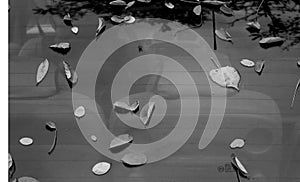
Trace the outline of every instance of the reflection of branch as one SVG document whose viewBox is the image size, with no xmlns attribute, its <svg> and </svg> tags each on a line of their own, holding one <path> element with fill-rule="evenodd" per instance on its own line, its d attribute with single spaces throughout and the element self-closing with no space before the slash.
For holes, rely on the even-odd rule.
<svg viewBox="0 0 300 182">
<path fill-rule="evenodd" d="M 264 0 L 262 0 L 260 4 L 257 9 L 256 14 L 256 18 L 261 7 L 264 2 Z"/>
<path fill-rule="evenodd" d="M 235 25 L 233 24 L 241 20 L 245 20 L 252 16 L 256 14 L 256 12 L 253 12 L 240 18 L 235 19 L 235 20 L 230 23 L 233 27 Z"/>
</svg>

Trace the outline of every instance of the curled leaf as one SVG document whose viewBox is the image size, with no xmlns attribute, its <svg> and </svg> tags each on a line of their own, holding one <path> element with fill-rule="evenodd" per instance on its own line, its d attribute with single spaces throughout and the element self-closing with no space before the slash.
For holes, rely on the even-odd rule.
<svg viewBox="0 0 300 182">
<path fill-rule="evenodd" d="M 97 137 L 95 135 L 91 135 L 90 137 L 92 141 L 96 142 L 97 141 Z"/>
<path fill-rule="evenodd" d="M 68 53 L 69 52 L 71 48 L 70 43 L 64 42 L 55 44 L 49 46 L 53 51 L 63 54 L 63 55 Z"/>
<path fill-rule="evenodd" d="M 171 2 L 167 2 L 167 0 L 164 4 L 167 8 L 172 9 L 175 7 Z"/>
<path fill-rule="evenodd" d="M 125 154 L 122 158 L 121 161 L 125 164 L 131 166 L 138 166 L 143 165 L 147 163 L 147 158 L 145 154 L 132 152 L 132 153 Z"/>
<path fill-rule="evenodd" d="M 124 22 L 124 17 L 119 16 L 115 15 L 111 17 L 111 21 L 115 23 L 120 23 Z"/>
<path fill-rule="evenodd" d="M 57 129 L 55 123 L 50 121 L 51 122 L 47 122 L 46 124 L 46 128 L 50 131 L 55 131 Z"/>
<path fill-rule="evenodd" d="M 71 89 L 75 84 L 76 84 L 78 80 L 78 76 L 76 72 L 72 68 L 66 61 L 63 61 L 64 70 L 67 81 Z"/>
<path fill-rule="evenodd" d="M 101 17 L 99 17 L 98 20 L 98 26 L 96 31 L 96 35 L 94 36 L 99 37 L 99 35 L 103 33 L 106 27 L 105 20 Z"/>
<path fill-rule="evenodd" d="M 294 105 L 294 101 L 298 90 L 300 86 L 300 77 L 299 79 L 294 90 L 294 93 L 292 98 L 291 107 L 290 105 L 291 109 Z"/>
<path fill-rule="evenodd" d="M 231 36 L 228 32 L 223 29 L 225 28 L 220 28 L 219 30 L 215 30 L 215 33 L 218 38 L 224 41 L 232 42 Z"/>
<path fill-rule="evenodd" d="M 41 62 L 37 70 L 36 79 L 36 86 L 37 86 L 42 82 L 46 75 L 48 71 L 49 67 L 49 62 L 46 58 L 45 60 Z"/>
<path fill-rule="evenodd" d="M 124 22 L 128 24 L 134 23 L 136 19 L 132 16 L 125 16 L 124 18 Z"/>
<path fill-rule="evenodd" d="M 120 101 L 115 101 L 117 102 L 113 103 L 113 106 L 114 110 L 118 111 L 119 110 L 123 110 L 135 113 L 139 108 L 139 101 L 135 101 L 134 103 L 130 105 L 124 102 Z"/>
<path fill-rule="evenodd" d="M 237 89 L 235 90 L 239 91 L 238 84 L 239 86 L 240 79 L 240 75 L 236 69 L 232 67 L 228 66 L 224 66 L 226 67 L 216 68 L 218 69 L 212 69 L 209 73 L 210 77 L 214 82 L 223 87 L 232 88 Z"/>
<path fill-rule="evenodd" d="M 249 67 L 254 67 L 255 65 L 256 64 L 252 61 L 248 59 L 243 59 L 239 62 L 244 66 L 247 67 L 251 68 Z"/>
<path fill-rule="evenodd" d="M 51 122 L 47 122 L 46 125 L 46 129 L 48 129 L 50 131 L 54 131 L 54 136 L 53 141 L 51 147 L 48 152 L 48 154 L 51 154 L 54 150 L 56 146 L 57 138 L 57 129 L 55 123 L 50 121 Z"/>
<path fill-rule="evenodd" d="M 140 113 L 140 119 L 145 126 L 148 125 L 150 120 L 155 107 L 155 103 L 154 102 L 150 102 L 146 104 L 142 109 Z"/>
<path fill-rule="evenodd" d="M 198 17 L 201 13 L 202 9 L 201 5 L 198 5 L 193 8 L 193 11 Z"/>
<path fill-rule="evenodd" d="M 243 176 L 246 177 L 248 176 L 248 172 L 240 160 L 233 154 L 232 155 L 232 162 L 231 162 Z"/>
<path fill-rule="evenodd" d="M 95 164 L 92 169 L 92 172 L 96 175 L 103 175 L 107 173 L 110 169 L 111 168 L 111 164 L 107 162 L 100 162 L 96 164 Z"/>
<path fill-rule="evenodd" d="M 22 145 L 27 146 L 31 145 L 33 143 L 33 139 L 29 137 L 24 137 L 19 140 L 19 141 Z"/>
<path fill-rule="evenodd" d="M 233 16 L 234 14 L 233 10 L 230 8 L 225 5 L 227 4 L 224 4 L 224 5 L 220 7 L 220 11 L 224 14 L 228 16 Z"/>
<path fill-rule="evenodd" d="M 118 147 L 132 142 L 133 141 L 133 137 L 127 134 L 122 134 L 124 135 L 120 135 L 111 141 L 110 145 L 110 149 Z"/>
<path fill-rule="evenodd" d="M 234 139 L 230 144 L 230 148 L 233 149 L 238 148 L 242 148 L 245 144 L 245 140 L 243 139 Z"/>
<path fill-rule="evenodd" d="M 108 4 L 115 6 L 126 6 L 127 4 L 125 1 L 121 0 L 116 0 L 112 1 Z"/>
<path fill-rule="evenodd" d="M 256 30 L 260 30 L 261 28 L 261 26 L 259 22 L 257 21 L 251 21 L 253 22 L 249 22 L 248 21 L 247 26 Z"/>
<path fill-rule="evenodd" d="M 85 108 L 83 106 L 79 106 L 78 109 L 77 107 L 74 113 L 74 115 L 78 118 L 82 118 L 85 114 Z"/>
<path fill-rule="evenodd" d="M 263 38 L 258 42 L 261 44 L 270 44 L 275 43 L 282 42 L 286 39 L 279 37 L 265 37 L 267 38 Z"/>
</svg>

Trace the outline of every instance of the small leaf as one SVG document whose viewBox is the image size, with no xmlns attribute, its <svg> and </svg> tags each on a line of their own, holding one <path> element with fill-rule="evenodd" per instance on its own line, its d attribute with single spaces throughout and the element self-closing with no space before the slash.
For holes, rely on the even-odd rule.
<svg viewBox="0 0 300 182">
<path fill-rule="evenodd" d="M 40 182 L 38 180 L 32 177 L 25 176 L 15 179 L 16 180 L 12 182 Z"/>
<path fill-rule="evenodd" d="M 255 69 L 254 67 L 256 74 L 257 72 L 260 76 L 264 68 L 265 62 L 264 60 L 261 61 L 257 61 L 255 64 Z"/>
<path fill-rule="evenodd" d="M 135 112 L 133 113 L 137 112 L 137 111 L 139 108 L 139 101 L 135 101 L 134 103 L 130 105 L 124 102 L 120 101 L 115 101 L 117 102 L 113 103 L 113 106 L 114 110 L 123 110 L 131 112 Z"/>
<path fill-rule="evenodd" d="M 124 155 L 121 160 L 124 164 L 131 166 L 138 166 L 143 165 L 147 163 L 147 156 L 146 158 L 145 154 L 140 153 L 136 153 L 132 152 L 134 153 L 129 153 Z"/>
<path fill-rule="evenodd" d="M 79 106 L 78 109 L 77 107 L 74 113 L 74 115 L 78 118 L 82 118 L 85 114 L 85 108 L 83 106 Z"/>
<path fill-rule="evenodd" d="M 49 46 L 53 51 L 63 54 L 63 55 L 68 53 L 69 52 L 71 48 L 70 43 L 64 42 L 56 44 L 54 44 Z"/>
<path fill-rule="evenodd" d="M 125 8 L 126 9 L 130 8 L 131 7 L 135 4 L 135 1 L 131 1 L 128 3 L 127 4 Z"/>
<path fill-rule="evenodd" d="M 116 138 L 111 141 L 110 145 L 110 149 L 118 147 L 132 142 L 133 141 L 133 137 L 127 134 L 122 134 L 124 135 L 120 135 Z"/>
<path fill-rule="evenodd" d="M 167 1 L 164 3 L 167 8 L 172 9 L 175 7 L 171 2 L 167 2 Z"/>
<path fill-rule="evenodd" d="M 69 13 L 66 13 L 68 14 L 64 16 L 63 19 L 64 23 L 68 26 L 72 26 L 72 21 L 71 17 Z"/>
<path fill-rule="evenodd" d="M 228 32 L 223 29 L 225 28 L 220 28 L 219 30 L 215 30 L 215 33 L 218 38 L 224 41 L 232 42 L 231 36 Z"/>
<path fill-rule="evenodd" d="M 57 129 L 55 123 L 50 121 L 51 122 L 47 122 L 46 124 L 46 128 L 51 131 L 53 131 Z"/>
<path fill-rule="evenodd" d="M 107 162 L 100 162 L 96 164 L 95 164 L 92 169 L 92 172 L 96 175 L 103 175 L 107 173 L 110 169 L 111 168 L 111 164 Z"/>
<path fill-rule="evenodd" d="M 96 142 L 97 141 L 97 137 L 95 135 L 91 135 L 90 137 L 92 141 Z"/>
<path fill-rule="evenodd" d="M 13 160 L 10 154 L 8 152 L 8 168 L 10 169 L 13 165 Z"/>
<path fill-rule="evenodd" d="M 140 113 L 140 119 L 145 126 L 148 125 L 152 115 L 155 107 L 155 103 L 154 102 L 150 102 L 146 104 L 142 109 Z"/>
<path fill-rule="evenodd" d="M 224 14 L 229 16 L 233 16 L 234 14 L 233 10 L 232 9 L 228 7 L 224 4 L 224 5 L 220 7 L 220 11 Z"/>
<path fill-rule="evenodd" d="M 77 74 L 72 68 L 66 61 L 63 61 L 64 70 L 67 81 L 71 89 L 72 87 L 73 89 L 73 86 L 77 83 L 78 79 L 78 75 Z"/>
<path fill-rule="evenodd" d="M 235 90 L 239 91 L 238 84 L 239 86 L 240 79 L 240 75 L 238 71 L 234 68 L 229 66 L 225 66 L 225 67 L 218 68 L 216 69 L 212 69 L 209 73 L 210 78 L 217 84 L 223 87 L 232 88 L 237 89 Z"/>
<path fill-rule="evenodd" d="M 298 61 L 297 62 L 297 66 L 300 67 L 300 60 Z"/>
<path fill-rule="evenodd" d="M 108 4 L 115 6 L 126 6 L 127 5 L 125 1 L 119 0 L 116 0 L 112 1 Z"/>
<path fill-rule="evenodd" d="M 193 8 L 193 11 L 198 17 L 201 13 L 202 9 L 201 5 L 198 5 Z"/>
<path fill-rule="evenodd" d="M 22 145 L 27 146 L 31 145 L 33 143 L 33 139 L 28 137 L 24 137 L 19 140 L 19 141 Z"/>
<path fill-rule="evenodd" d="M 292 98 L 291 107 L 290 105 L 291 109 L 293 107 L 295 98 L 298 90 L 300 86 L 300 77 L 299 79 L 294 90 L 294 93 Z"/>
<path fill-rule="evenodd" d="M 240 62 L 243 66 L 248 67 L 250 68 L 255 66 L 255 63 L 252 61 L 248 59 L 242 59 Z"/>
<path fill-rule="evenodd" d="M 36 86 L 38 86 L 43 80 L 48 72 L 49 66 L 49 62 L 46 58 L 43 62 L 41 62 L 37 70 L 36 79 Z"/>
<path fill-rule="evenodd" d="M 248 172 L 240 160 L 233 154 L 232 157 L 232 162 L 231 162 L 239 171 L 242 175 L 247 177 L 248 176 Z"/>
<path fill-rule="evenodd" d="M 125 16 L 124 18 L 124 22 L 128 24 L 131 24 L 135 22 L 137 20 L 132 16 Z"/>
<path fill-rule="evenodd" d="M 245 140 L 243 139 L 235 139 L 231 142 L 230 147 L 231 149 L 240 148 L 242 148 L 245 144 Z"/>
<path fill-rule="evenodd" d="M 51 154 L 54 150 L 56 146 L 57 138 L 57 129 L 55 123 L 50 121 L 51 122 L 47 122 L 46 125 L 46 129 L 50 130 L 48 131 L 53 131 L 55 132 L 54 135 L 53 141 L 51 147 L 48 152 L 48 154 Z"/>
<path fill-rule="evenodd" d="M 150 0 L 137 0 L 138 2 L 149 3 L 152 1 Z"/>
<path fill-rule="evenodd" d="M 71 28 L 72 34 L 73 32 L 76 36 L 78 34 L 79 30 L 80 29 L 76 26 L 74 26 Z"/>
<path fill-rule="evenodd" d="M 124 18 L 120 16 L 115 15 L 111 17 L 111 21 L 115 23 L 120 23 L 124 22 Z"/>
<path fill-rule="evenodd" d="M 258 42 L 261 44 L 269 44 L 282 42 L 286 39 L 284 39 L 280 37 L 267 37 L 262 39 Z"/>
<path fill-rule="evenodd" d="M 259 30 L 261 29 L 261 26 L 259 22 L 257 21 L 251 21 L 253 22 L 249 22 L 248 21 L 247 26 L 254 29 Z"/>
</svg>

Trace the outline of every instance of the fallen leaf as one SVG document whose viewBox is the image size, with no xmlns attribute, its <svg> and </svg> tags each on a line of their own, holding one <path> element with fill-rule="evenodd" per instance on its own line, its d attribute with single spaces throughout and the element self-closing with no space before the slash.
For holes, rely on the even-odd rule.
<svg viewBox="0 0 300 182">
<path fill-rule="evenodd" d="M 270 44 L 275 43 L 282 42 L 286 39 L 279 37 L 265 37 L 267 38 L 263 38 L 258 42 L 261 44 Z"/>
<path fill-rule="evenodd" d="M 95 164 L 92 169 L 92 172 L 96 175 L 103 175 L 107 173 L 110 169 L 111 168 L 111 164 L 107 162 L 100 162 L 96 164 Z"/>
<path fill-rule="evenodd" d="M 71 28 L 72 34 L 73 32 L 76 36 L 78 34 L 79 30 L 80 29 L 76 26 L 74 26 Z"/>
<path fill-rule="evenodd" d="M 68 14 L 63 17 L 63 22 L 64 20 L 65 25 L 70 26 L 72 26 L 72 21 L 71 17 L 69 13 L 66 13 Z"/>
<path fill-rule="evenodd" d="M 85 108 L 82 106 L 78 106 L 80 107 L 77 107 L 74 113 L 74 115 L 78 118 L 82 118 L 85 114 Z"/>
<path fill-rule="evenodd" d="M 299 79 L 294 90 L 294 93 L 292 98 L 291 107 L 290 105 L 291 109 L 293 107 L 295 98 L 298 90 L 300 86 L 300 77 Z"/>
<path fill-rule="evenodd" d="M 118 6 L 125 6 L 128 4 L 124 1 L 120 0 L 115 0 L 113 2 L 112 0 L 109 4 L 111 5 Z"/>
<path fill-rule="evenodd" d="M 300 67 L 300 60 L 298 61 L 297 62 L 297 66 Z"/>
<path fill-rule="evenodd" d="M 152 1 L 150 0 L 137 0 L 138 2 L 149 3 Z"/>
<path fill-rule="evenodd" d="M 13 163 L 13 161 L 11 156 L 8 152 L 8 168 L 10 169 L 12 167 Z"/>
<path fill-rule="evenodd" d="M 126 9 L 130 8 L 131 7 L 135 4 L 135 1 L 131 1 L 128 3 L 127 4 L 125 8 Z"/>
<path fill-rule="evenodd" d="M 132 142 L 133 141 L 133 137 L 127 134 L 122 134 L 124 135 L 120 135 L 111 141 L 110 145 L 110 149 L 118 147 Z"/>
<path fill-rule="evenodd" d="M 234 14 L 233 10 L 230 8 L 225 5 L 227 4 L 224 4 L 224 5 L 220 7 L 220 11 L 224 14 L 226 15 L 233 16 Z"/>
<path fill-rule="evenodd" d="M 259 30 L 261 29 L 261 26 L 259 22 L 257 21 L 251 21 L 253 22 L 249 22 L 248 21 L 247 26 L 254 29 Z"/>
<path fill-rule="evenodd" d="M 48 129 L 50 131 L 54 131 L 54 136 L 52 144 L 50 150 L 49 148 L 48 154 L 51 154 L 54 150 L 56 146 L 57 138 L 57 130 L 56 126 L 54 122 L 47 122 L 46 125 L 46 129 Z"/>
<path fill-rule="evenodd" d="M 105 20 L 101 17 L 99 17 L 98 20 L 98 26 L 96 31 L 96 35 L 94 36 L 99 37 L 100 34 L 102 34 L 106 27 Z"/>
<path fill-rule="evenodd" d="M 167 2 L 167 0 L 164 4 L 167 8 L 172 9 L 175 7 L 171 2 Z"/>
<path fill-rule="evenodd" d="M 229 66 L 225 66 L 225 67 L 218 68 L 216 69 L 212 69 L 209 73 L 210 77 L 214 82 L 223 87 L 232 88 L 237 89 L 235 90 L 239 91 L 238 84 L 239 86 L 240 79 L 240 75 L 238 71 L 234 68 Z"/>
<path fill-rule="evenodd" d="M 132 166 L 139 166 L 147 163 L 147 158 L 145 154 L 132 152 L 132 153 L 125 154 L 122 158 L 121 160 L 124 164 Z"/>
<path fill-rule="evenodd" d="M 92 141 L 96 142 L 97 141 L 97 137 L 95 135 L 91 135 L 90 137 Z"/>
<path fill-rule="evenodd" d="M 70 43 L 64 42 L 56 44 L 54 44 L 49 46 L 53 51 L 63 54 L 67 54 L 70 50 L 71 48 Z"/>
<path fill-rule="evenodd" d="M 232 157 L 232 162 L 231 162 L 239 171 L 244 177 L 247 177 L 248 176 L 248 172 L 244 166 L 238 158 L 233 154 Z"/>
<path fill-rule="evenodd" d="M 76 84 L 78 80 L 78 76 L 77 74 L 72 68 L 66 61 L 63 61 L 64 70 L 67 81 L 71 89 L 75 84 Z"/>
<path fill-rule="evenodd" d="M 215 0 L 205 0 L 201 2 L 203 3 L 217 6 L 224 5 L 226 4 L 226 2 Z"/>
<path fill-rule="evenodd" d="M 19 140 L 19 141 L 22 145 L 27 146 L 31 145 L 33 143 L 33 139 L 28 137 L 24 137 Z"/>
<path fill-rule="evenodd" d="M 244 66 L 247 67 L 251 68 L 249 67 L 254 67 L 255 65 L 256 64 L 252 61 L 248 59 L 243 59 L 239 62 Z"/>
<path fill-rule="evenodd" d="M 154 102 L 150 102 L 146 104 L 142 109 L 140 113 L 140 119 L 145 126 L 148 125 L 150 120 L 155 107 L 155 103 Z"/>
<path fill-rule="evenodd" d="M 254 67 L 255 71 L 256 72 L 257 72 L 260 76 L 264 68 L 265 62 L 264 60 L 261 61 L 257 61 L 255 64 L 255 69 Z"/>
<path fill-rule="evenodd" d="M 118 101 L 116 101 L 113 105 L 114 110 L 120 110 L 118 109 L 132 112 L 137 112 L 137 111 L 139 108 L 139 101 L 135 101 L 132 105 L 130 105 L 124 102 Z"/>
<path fill-rule="evenodd" d="M 46 75 L 48 71 L 49 67 L 49 62 L 46 58 L 45 60 L 41 62 L 37 70 L 36 79 L 36 86 L 37 86 L 42 82 Z"/>
<path fill-rule="evenodd" d="M 25 177 L 21 177 L 14 180 L 13 182 L 40 182 L 38 180 L 32 177 L 31 177 L 23 176 Z"/>
<path fill-rule="evenodd" d="M 201 13 L 202 9 L 201 5 L 198 5 L 193 8 L 193 11 L 198 17 Z"/>
<path fill-rule="evenodd" d="M 230 147 L 231 149 L 240 148 L 242 148 L 245 144 L 245 140 L 243 139 L 235 139 L 231 142 Z"/>
<path fill-rule="evenodd" d="M 230 42 L 232 42 L 231 36 L 228 32 L 223 29 L 225 28 L 220 28 L 219 30 L 215 30 L 215 33 L 219 39 Z"/>
<path fill-rule="evenodd" d="M 124 18 L 120 16 L 115 15 L 111 17 L 111 21 L 116 23 L 120 23 L 124 22 Z"/>
<path fill-rule="evenodd" d="M 128 24 L 134 23 L 136 19 L 132 16 L 125 16 L 124 18 L 124 22 Z"/>
</svg>

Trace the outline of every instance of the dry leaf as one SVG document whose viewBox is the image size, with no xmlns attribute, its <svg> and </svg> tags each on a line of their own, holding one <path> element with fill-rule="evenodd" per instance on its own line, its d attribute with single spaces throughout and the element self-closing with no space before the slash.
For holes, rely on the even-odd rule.
<svg viewBox="0 0 300 182">
<path fill-rule="evenodd" d="M 78 118 L 82 118 L 85 114 L 85 108 L 83 106 L 79 106 L 78 109 L 77 107 L 74 113 L 74 115 Z"/>
<path fill-rule="evenodd" d="M 167 8 L 172 9 L 175 7 L 171 2 L 165 2 L 164 4 Z"/>
<path fill-rule="evenodd" d="M 97 137 L 95 135 L 91 135 L 90 137 L 92 141 L 96 142 L 97 141 Z"/>
<path fill-rule="evenodd" d="M 120 0 L 115 0 L 113 2 L 112 0 L 109 4 L 111 5 L 120 6 L 125 6 L 128 4 L 124 1 Z"/>
<path fill-rule="evenodd" d="M 290 105 L 291 109 L 293 107 L 295 98 L 298 90 L 300 86 L 300 77 L 296 85 L 292 99 L 291 106 Z"/>
<path fill-rule="evenodd" d="M 76 26 L 74 26 L 71 28 L 72 34 L 73 32 L 76 36 L 78 34 L 79 30 L 80 29 Z"/>
<path fill-rule="evenodd" d="M 36 79 L 36 86 L 37 86 L 42 82 L 46 75 L 48 71 L 49 67 L 49 62 L 46 58 L 45 60 L 41 62 L 37 70 Z"/>
<path fill-rule="evenodd" d="M 255 69 L 254 67 L 255 71 L 256 72 L 257 72 L 260 76 L 264 68 L 265 62 L 264 60 L 261 61 L 257 61 L 255 64 Z"/>
<path fill-rule="evenodd" d="M 107 162 L 100 162 L 96 164 L 95 164 L 92 169 L 92 172 L 96 175 L 103 175 L 107 173 L 110 169 L 111 168 L 111 164 Z"/>
<path fill-rule="evenodd" d="M 132 16 L 125 16 L 124 18 L 124 22 L 128 24 L 134 23 L 136 19 Z"/>
<path fill-rule="evenodd" d="M 220 7 L 220 11 L 226 15 L 233 16 L 234 14 L 233 10 L 232 9 L 228 7 L 224 4 L 224 5 Z"/>
<path fill-rule="evenodd" d="M 64 70 L 67 81 L 71 89 L 75 84 L 76 84 L 78 80 L 78 76 L 77 74 L 72 68 L 66 61 L 63 61 Z"/>
<path fill-rule="evenodd" d="M 126 9 L 127 9 L 134 5 L 135 3 L 135 1 L 131 1 L 128 3 L 127 4 L 125 8 Z"/>
<path fill-rule="evenodd" d="M 244 66 L 247 67 L 254 67 L 255 65 L 256 64 L 252 61 L 248 59 L 243 59 L 239 62 Z"/>
<path fill-rule="evenodd" d="M 68 14 L 64 16 L 63 19 L 64 23 L 68 26 L 72 26 L 72 21 L 71 17 L 69 13 L 66 13 Z"/>
<path fill-rule="evenodd" d="M 140 153 L 128 153 L 123 156 L 121 160 L 124 164 L 132 166 L 139 166 L 147 163 L 147 158 L 144 154 Z"/>
<path fill-rule="evenodd" d="M 19 141 L 22 145 L 27 146 L 31 145 L 33 143 L 33 139 L 28 137 L 24 137 L 19 140 Z"/>
<path fill-rule="evenodd" d="M 259 30 L 261 29 L 261 26 L 259 22 L 257 21 L 252 21 L 254 22 L 249 22 L 248 21 L 247 26 L 254 29 Z"/>
<path fill-rule="evenodd" d="M 147 126 L 148 125 L 150 120 L 155 107 L 155 103 L 154 102 L 150 102 L 146 104 L 142 109 L 140 113 L 140 119 L 145 126 Z"/>
<path fill-rule="evenodd" d="M 203 3 L 217 6 L 224 5 L 226 4 L 226 2 L 215 0 L 205 0 L 201 2 Z"/>
<path fill-rule="evenodd" d="M 280 37 L 267 37 L 262 39 L 258 42 L 261 44 L 270 44 L 275 43 L 282 42 L 286 39 L 284 39 Z"/>
<path fill-rule="evenodd" d="M 31 177 L 23 176 L 25 177 L 21 177 L 14 180 L 13 182 L 40 182 L 38 180 L 32 177 Z"/>
<path fill-rule="evenodd" d="M 57 130 L 56 126 L 54 122 L 47 122 L 46 124 L 46 128 L 50 131 L 54 131 L 54 136 L 53 141 L 51 147 L 48 152 L 48 154 L 51 154 L 55 148 L 56 147 L 57 137 Z"/>
<path fill-rule="evenodd" d="M 135 101 L 132 105 L 130 105 L 124 102 L 118 101 L 116 101 L 113 105 L 114 110 L 123 110 L 131 112 L 135 112 L 133 113 L 137 112 L 137 111 L 139 108 L 139 101 Z"/>
<path fill-rule="evenodd" d="M 102 34 L 106 27 L 105 20 L 101 17 L 99 17 L 98 20 L 98 26 L 96 31 L 96 35 L 94 36 L 99 37 L 100 34 Z"/>
<path fill-rule="evenodd" d="M 133 137 L 127 134 L 122 134 L 124 135 L 120 135 L 111 141 L 110 145 L 110 149 L 118 147 L 132 142 L 133 141 Z"/>
<path fill-rule="evenodd" d="M 8 168 L 10 169 L 12 167 L 13 163 L 13 161 L 11 156 L 8 152 Z"/>
<path fill-rule="evenodd" d="M 201 5 L 198 5 L 193 8 L 193 11 L 198 17 L 201 13 L 202 9 Z"/>
<path fill-rule="evenodd" d="M 64 42 L 56 44 L 54 44 L 49 46 L 53 51 L 63 54 L 67 54 L 70 50 L 71 48 L 70 43 Z"/>
<path fill-rule="evenodd" d="M 245 140 L 243 139 L 235 139 L 231 142 L 230 147 L 231 149 L 240 148 L 242 148 L 245 144 Z"/>
<path fill-rule="evenodd" d="M 244 166 L 238 158 L 233 154 L 232 157 L 232 163 L 239 171 L 242 175 L 246 177 L 248 176 L 248 172 Z"/>
<path fill-rule="evenodd" d="M 236 69 L 232 67 L 228 66 L 227 66 L 219 68 L 215 69 L 214 69 L 209 72 L 210 77 L 214 82 L 223 87 L 232 88 L 233 88 L 239 91 L 238 84 L 239 86 L 240 79 L 240 75 Z"/>
<path fill-rule="evenodd" d="M 111 17 L 111 21 L 116 23 L 120 23 L 124 22 L 124 18 L 120 16 L 115 15 Z"/>
<path fill-rule="evenodd" d="M 297 62 L 297 66 L 300 67 L 300 60 L 298 61 Z"/>
<path fill-rule="evenodd" d="M 138 2 L 149 3 L 152 1 L 150 0 L 137 0 Z"/>
<path fill-rule="evenodd" d="M 228 32 L 223 29 L 225 28 L 220 28 L 219 30 L 215 30 L 215 33 L 219 39 L 230 42 L 232 42 L 231 36 Z"/>
</svg>

